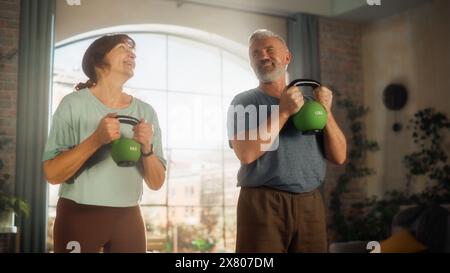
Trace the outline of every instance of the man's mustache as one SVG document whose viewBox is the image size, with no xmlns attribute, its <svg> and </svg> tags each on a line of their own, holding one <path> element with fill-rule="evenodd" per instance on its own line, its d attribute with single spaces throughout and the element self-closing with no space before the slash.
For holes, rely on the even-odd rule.
<svg viewBox="0 0 450 273">
<path fill-rule="evenodd" d="M 259 66 L 263 66 L 267 64 L 273 64 L 273 62 L 269 60 L 262 60 L 264 61 L 260 61 Z"/>
<path fill-rule="evenodd" d="M 258 65 L 258 67 L 257 65 L 258 70 L 264 69 L 265 71 L 265 66 L 269 64 L 274 67 L 278 66 L 276 64 L 276 63 L 269 60 L 264 60 L 266 61 L 261 61 Z"/>
</svg>

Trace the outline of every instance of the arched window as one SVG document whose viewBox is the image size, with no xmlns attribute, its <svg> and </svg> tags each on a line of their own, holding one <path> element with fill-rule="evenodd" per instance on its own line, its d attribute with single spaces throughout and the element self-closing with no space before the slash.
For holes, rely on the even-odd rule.
<svg viewBox="0 0 450 273">
<path fill-rule="evenodd" d="M 81 69 L 81 59 L 87 47 L 97 38 L 108 33 L 122 32 L 130 35 L 136 42 L 136 68 L 134 77 L 126 83 L 125 91 L 153 106 L 157 112 L 162 131 L 164 152 L 168 160 L 167 179 L 163 188 L 158 191 L 151 191 L 145 186 L 144 193 L 141 204 L 147 227 L 148 246 L 151 250 L 187 252 L 196 251 L 235 251 L 236 207 L 238 192 L 236 185 L 236 178 L 239 162 L 228 146 L 226 131 L 226 110 L 231 100 L 236 93 L 256 87 L 257 82 L 248 63 L 246 47 L 216 35 L 186 28 L 160 25 L 135 25 L 110 28 L 83 34 L 61 42 L 55 47 L 53 89 L 51 109 L 52 114 L 63 97 L 72 91 L 76 83 L 87 80 Z M 52 233 L 57 197 L 57 186 L 50 186 L 49 195 L 49 218 L 48 249 L 52 249 Z"/>
</svg>

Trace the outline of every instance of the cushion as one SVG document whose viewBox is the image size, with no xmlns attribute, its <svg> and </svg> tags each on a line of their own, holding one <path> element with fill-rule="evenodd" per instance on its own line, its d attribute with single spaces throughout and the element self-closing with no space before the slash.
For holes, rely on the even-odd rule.
<svg viewBox="0 0 450 273">
<path fill-rule="evenodd" d="M 421 243 L 417 241 L 411 232 L 405 229 L 400 229 L 400 230 L 387 239 L 381 242 L 381 253 L 414 253 L 426 251 L 427 247 Z"/>
</svg>

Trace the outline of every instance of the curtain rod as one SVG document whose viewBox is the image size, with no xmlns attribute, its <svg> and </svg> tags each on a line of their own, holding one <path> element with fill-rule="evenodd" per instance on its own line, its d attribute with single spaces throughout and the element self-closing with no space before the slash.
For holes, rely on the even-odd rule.
<svg viewBox="0 0 450 273">
<path fill-rule="evenodd" d="M 178 8 L 185 4 L 189 4 L 208 7 L 220 9 L 224 9 L 234 11 L 242 12 L 251 13 L 259 15 L 269 16 L 289 20 L 296 21 L 296 18 L 292 16 L 274 13 L 259 11 L 249 9 L 234 7 L 227 6 L 218 4 L 204 3 L 186 0 L 165 0 L 168 1 L 176 2 L 176 5 Z"/>
</svg>

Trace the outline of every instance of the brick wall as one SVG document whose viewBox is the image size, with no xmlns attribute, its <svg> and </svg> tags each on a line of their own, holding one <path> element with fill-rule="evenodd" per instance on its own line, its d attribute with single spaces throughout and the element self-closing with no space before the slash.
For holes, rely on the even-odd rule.
<svg viewBox="0 0 450 273">
<path fill-rule="evenodd" d="M 361 27 L 356 23 L 321 18 L 319 22 L 321 79 L 322 83 L 327 86 L 343 95 L 352 97 L 358 103 L 363 103 L 364 96 L 363 91 L 362 52 Z M 365 180 L 350 182 L 348 189 L 350 192 L 343 195 L 342 204 L 344 211 L 348 211 L 352 203 L 359 201 L 366 197 L 366 185 Z M 345 167 L 328 164 L 326 181 L 324 190 L 325 200 L 328 206 L 330 199 L 330 195 L 336 186 L 337 177 L 341 174 Z M 334 112 L 337 121 L 346 136 L 349 136 L 349 129 L 345 111 L 340 110 L 334 103 Z M 331 228 L 330 233 L 330 239 L 333 240 L 333 231 Z M 331 223 L 331 213 L 328 213 L 328 222 Z M 347 137 L 348 142 L 350 137 Z"/>
<path fill-rule="evenodd" d="M 0 158 L 3 162 L 4 166 L 0 173 L 1 175 L 6 173 L 11 175 L 10 181 L 14 181 L 15 169 L 16 126 L 16 115 L 17 109 L 16 104 L 17 100 L 18 76 L 18 56 L 17 52 L 18 48 L 19 34 L 20 0 L 0 0 L 0 142 L 9 141 L 0 152 Z"/>
</svg>

